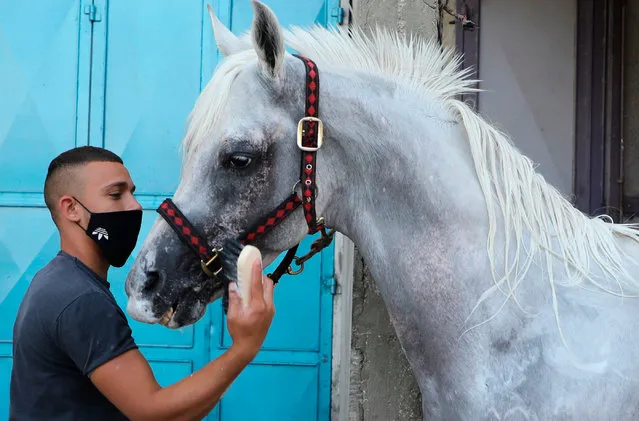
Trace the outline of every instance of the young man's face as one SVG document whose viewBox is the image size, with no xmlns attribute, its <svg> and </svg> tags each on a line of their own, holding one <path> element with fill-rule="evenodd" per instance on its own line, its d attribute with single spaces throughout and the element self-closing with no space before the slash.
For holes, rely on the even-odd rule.
<svg viewBox="0 0 639 421">
<path fill-rule="evenodd" d="M 91 162 L 81 169 L 78 174 L 82 179 L 82 186 L 79 199 L 90 211 L 96 213 L 141 209 L 141 206 L 134 196 L 135 186 L 127 169 L 121 164 L 113 162 Z"/>
<path fill-rule="evenodd" d="M 116 267 L 122 267 L 135 247 L 140 229 L 142 213 L 142 207 L 133 195 L 135 188 L 128 171 L 122 164 L 116 162 L 100 161 L 63 169 L 67 173 L 59 173 L 59 178 L 55 180 L 52 189 L 57 189 L 62 195 L 59 200 L 56 220 L 63 240 L 80 248 L 80 253 L 90 254 L 101 253 L 107 264 Z M 93 244 L 88 243 L 91 237 Z"/>
<path fill-rule="evenodd" d="M 133 195 L 135 188 L 128 171 L 123 165 L 116 162 L 91 162 L 82 169 L 82 176 L 85 179 L 82 194 L 83 200 L 79 198 L 86 207 L 92 212 L 109 212 L 138 209 L 142 208 Z"/>
</svg>

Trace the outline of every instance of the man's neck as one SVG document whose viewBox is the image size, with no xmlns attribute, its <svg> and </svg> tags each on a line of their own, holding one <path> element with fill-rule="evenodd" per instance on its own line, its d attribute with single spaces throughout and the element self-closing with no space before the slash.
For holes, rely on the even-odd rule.
<svg viewBox="0 0 639 421">
<path fill-rule="evenodd" d="M 87 236 L 87 241 L 74 238 L 69 238 L 69 236 L 61 235 L 61 250 L 75 257 L 79 260 L 103 279 L 106 280 L 108 272 L 109 265 L 105 258 L 101 256 L 98 246 L 92 243 L 90 239 Z"/>
</svg>

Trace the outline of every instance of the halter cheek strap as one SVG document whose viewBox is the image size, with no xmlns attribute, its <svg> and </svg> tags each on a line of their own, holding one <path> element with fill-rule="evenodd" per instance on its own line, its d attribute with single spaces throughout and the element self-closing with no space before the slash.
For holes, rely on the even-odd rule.
<svg viewBox="0 0 639 421">
<path fill-rule="evenodd" d="M 315 208 L 316 189 L 315 185 L 316 167 L 316 154 L 323 142 L 323 122 L 317 117 L 319 113 L 319 76 L 314 62 L 307 58 L 296 55 L 295 56 L 304 62 L 306 69 L 306 88 L 305 111 L 306 116 L 298 122 L 297 145 L 302 150 L 300 179 L 302 183 L 302 192 L 304 203 L 303 207 L 310 234 L 315 233 L 323 228 L 323 220 L 318 221 Z"/>
<path fill-rule="evenodd" d="M 298 195 L 294 191 L 290 197 L 280 204 L 277 208 L 264 218 L 265 219 L 242 234 L 239 241 L 243 244 L 247 244 L 255 241 L 260 237 L 266 234 L 301 205 L 302 201 Z"/>
</svg>

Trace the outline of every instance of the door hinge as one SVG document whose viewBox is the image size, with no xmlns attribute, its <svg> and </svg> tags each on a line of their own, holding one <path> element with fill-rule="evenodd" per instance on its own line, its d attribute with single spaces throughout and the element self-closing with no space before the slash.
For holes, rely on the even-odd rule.
<svg viewBox="0 0 639 421">
<path fill-rule="evenodd" d="M 330 291 L 331 295 L 336 295 L 340 293 L 339 290 L 339 284 L 335 278 L 331 277 L 329 278 L 324 279 L 323 283 L 324 287 Z"/>
<path fill-rule="evenodd" d="M 329 15 L 333 18 L 336 18 L 338 24 L 343 24 L 344 18 L 344 8 L 340 7 L 335 7 L 331 9 L 331 15 Z"/>
<path fill-rule="evenodd" d="M 94 5 L 88 5 L 90 6 L 85 6 L 84 10 L 84 14 L 89 16 L 89 21 L 91 22 L 101 22 L 102 18 L 101 14 L 98 10 L 98 8 Z"/>
</svg>

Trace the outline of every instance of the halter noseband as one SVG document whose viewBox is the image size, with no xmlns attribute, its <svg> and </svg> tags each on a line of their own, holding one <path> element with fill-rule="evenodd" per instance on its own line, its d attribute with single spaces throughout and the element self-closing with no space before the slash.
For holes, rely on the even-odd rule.
<svg viewBox="0 0 639 421">
<path fill-rule="evenodd" d="M 244 245 L 255 241 L 267 233 L 302 205 L 309 234 L 314 234 L 321 231 L 321 237 L 312 244 L 310 252 L 300 258 L 295 256 L 299 244 L 290 249 L 275 271 L 267 276 L 277 283 L 283 274 L 296 275 L 303 271 L 305 262 L 330 244 L 334 236 L 335 230 L 326 231 L 324 217 L 317 217 L 315 208 L 316 188 L 315 182 L 316 172 L 316 153 L 323 145 L 323 123 L 318 117 L 319 107 L 319 74 L 313 61 L 305 57 L 293 55 L 303 61 L 306 70 L 305 109 L 305 116 L 299 120 L 297 131 L 297 144 L 302 152 L 300 177 L 293 188 L 293 193 L 268 215 L 240 236 L 239 241 Z M 206 240 L 181 212 L 171 199 L 166 198 L 156 211 L 169 223 L 180 239 L 200 258 L 202 270 L 210 277 L 215 279 L 223 269 L 219 258 L 222 248 L 210 248 Z M 298 184 L 302 186 L 302 198 L 295 191 Z M 291 266 L 294 259 L 300 270 L 294 271 Z"/>
</svg>

